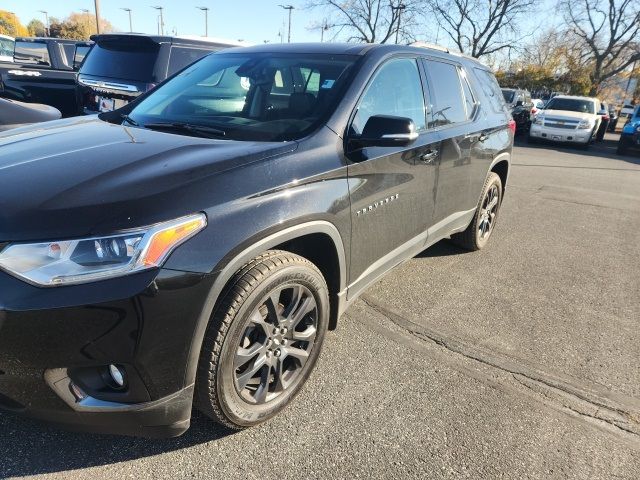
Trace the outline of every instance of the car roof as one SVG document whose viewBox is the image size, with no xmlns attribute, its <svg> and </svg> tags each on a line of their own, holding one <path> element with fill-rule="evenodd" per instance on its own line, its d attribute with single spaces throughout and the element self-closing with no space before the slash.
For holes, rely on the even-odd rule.
<svg viewBox="0 0 640 480">
<path fill-rule="evenodd" d="M 52 42 L 70 44 L 85 44 L 90 45 L 92 42 L 85 40 L 65 39 L 61 38 L 43 37 L 16 37 L 14 41 L 28 42 L 43 43 L 51 41 Z"/>
<path fill-rule="evenodd" d="M 185 43 L 203 45 L 213 45 L 231 47 L 245 46 L 244 42 L 237 41 L 212 37 L 184 36 L 178 36 L 156 35 L 140 33 L 109 33 L 107 34 L 92 35 L 91 40 L 98 42 L 105 40 L 126 40 L 148 41 L 156 43 Z"/>
<path fill-rule="evenodd" d="M 487 69 L 487 67 L 475 59 L 455 52 L 450 52 L 446 49 L 435 45 L 424 44 L 408 45 L 382 44 L 327 43 L 326 43 L 316 43 L 284 43 L 264 44 L 245 47 L 241 49 L 231 48 L 217 54 L 240 53 L 280 53 L 313 54 L 352 55 L 357 55 L 361 56 L 376 52 L 402 53 L 425 54 L 425 51 L 432 55 L 444 57 L 451 56 L 464 59 L 473 62 L 480 68 Z"/>
</svg>

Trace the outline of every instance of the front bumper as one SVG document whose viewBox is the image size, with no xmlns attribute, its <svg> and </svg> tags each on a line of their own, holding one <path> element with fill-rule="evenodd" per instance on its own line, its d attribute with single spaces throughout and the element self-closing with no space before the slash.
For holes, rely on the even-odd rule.
<svg viewBox="0 0 640 480">
<path fill-rule="evenodd" d="M 194 358 L 191 348 L 198 323 L 213 281 L 211 276 L 167 270 L 159 270 L 90 284 L 52 288 L 37 288 L 0 271 L 0 408 L 61 425 L 73 430 L 152 437 L 177 436 L 189 428 L 193 393 L 193 380 L 186 375 Z M 105 367 L 118 364 L 126 373 L 127 381 L 123 388 L 112 388 L 104 378 Z M 85 395 L 82 399 L 77 396 L 78 387 Z"/>
<path fill-rule="evenodd" d="M 539 125 L 534 124 L 531 125 L 529 135 L 534 138 L 548 141 L 574 143 L 586 145 L 591 141 L 592 134 L 592 130 L 588 129 L 570 129 L 556 128 Z"/>
</svg>

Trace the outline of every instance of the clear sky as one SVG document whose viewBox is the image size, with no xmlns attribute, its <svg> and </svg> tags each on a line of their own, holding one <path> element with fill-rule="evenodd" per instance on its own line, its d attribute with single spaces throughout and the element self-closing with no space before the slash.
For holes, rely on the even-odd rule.
<svg viewBox="0 0 640 480">
<path fill-rule="evenodd" d="M 132 10 L 133 31 L 157 34 L 157 12 L 151 6 L 163 6 L 165 33 L 170 35 L 175 29 L 179 35 L 204 35 L 204 13 L 195 7 L 201 6 L 209 8 L 209 36 L 236 40 L 241 39 L 251 43 L 261 43 L 265 40 L 272 42 L 280 42 L 279 32 L 283 27 L 283 22 L 288 20 L 288 13 L 277 5 L 292 5 L 297 8 L 292 12 L 292 41 L 320 41 L 320 32 L 307 29 L 322 22 L 322 12 L 314 12 L 303 9 L 305 2 L 300 0 L 283 1 L 273 0 L 100 0 L 101 16 L 112 23 L 120 31 L 128 31 L 129 27 L 128 13 L 120 9 L 126 7 Z M 50 17 L 64 18 L 73 12 L 81 12 L 81 8 L 94 12 L 94 0 L 0 0 L 0 9 L 14 12 L 24 25 L 33 18 L 44 20 L 44 16 L 39 10 L 48 11 Z"/>
<path fill-rule="evenodd" d="M 283 32 L 286 39 L 288 13 L 278 5 L 293 5 L 292 20 L 292 42 L 320 41 L 320 31 L 309 28 L 323 24 L 323 17 L 327 13 L 320 10 L 308 10 L 304 8 L 306 0 L 100 0 L 102 17 L 111 22 L 118 31 L 129 31 L 128 14 L 120 8 L 131 8 L 134 32 L 154 33 L 158 31 L 157 11 L 151 6 L 163 6 L 165 33 L 170 35 L 175 31 L 181 35 L 204 35 L 204 13 L 195 7 L 209 7 L 209 36 L 235 40 L 241 39 L 252 44 L 261 43 L 266 40 L 270 42 L 280 42 L 279 32 Z M 47 10 L 50 17 L 64 18 L 73 12 L 80 12 L 84 9 L 94 12 L 94 0 L 0 0 L 0 9 L 14 12 L 25 26 L 32 18 L 45 19 L 40 10 Z M 438 43 L 452 46 L 434 20 L 433 25 L 426 25 L 425 36 L 428 41 L 435 41 L 438 36 Z M 548 28 L 550 19 L 535 14 L 521 20 L 520 26 L 522 31 L 533 32 L 537 29 L 540 18 L 545 18 L 544 23 Z M 533 12 L 549 12 L 555 4 L 555 0 L 537 0 Z"/>
</svg>

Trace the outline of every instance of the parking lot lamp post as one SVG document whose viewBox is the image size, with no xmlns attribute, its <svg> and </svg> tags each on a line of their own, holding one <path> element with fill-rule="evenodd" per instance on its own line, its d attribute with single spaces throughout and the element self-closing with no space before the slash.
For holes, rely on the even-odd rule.
<svg viewBox="0 0 640 480">
<path fill-rule="evenodd" d="M 164 28 L 163 11 L 163 7 L 161 6 L 153 6 L 151 7 L 159 11 L 159 26 L 158 24 L 159 31 L 159 35 L 164 35 Z"/>
<path fill-rule="evenodd" d="M 97 34 L 100 34 L 100 0 L 94 0 L 95 13 L 96 23 L 96 30 Z"/>
<path fill-rule="evenodd" d="M 47 37 L 51 36 L 50 35 L 50 30 L 49 23 L 48 12 L 46 11 L 41 10 L 39 12 L 44 14 L 45 18 L 45 32 Z"/>
<path fill-rule="evenodd" d="M 205 16 L 205 37 L 208 37 L 208 14 L 209 8 L 207 7 L 195 7 L 198 9 L 204 12 Z"/>
<path fill-rule="evenodd" d="M 121 8 L 121 10 L 126 11 L 128 14 L 129 20 L 130 32 L 132 32 L 133 31 L 132 26 L 132 10 L 129 8 Z"/>
<path fill-rule="evenodd" d="M 291 5 L 278 5 L 282 8 L 289 11 L 288 18 L 288 43 L 291 43 L 291 27 L 292 15 L 292 11 L 295 7 Z"/>
</svg>

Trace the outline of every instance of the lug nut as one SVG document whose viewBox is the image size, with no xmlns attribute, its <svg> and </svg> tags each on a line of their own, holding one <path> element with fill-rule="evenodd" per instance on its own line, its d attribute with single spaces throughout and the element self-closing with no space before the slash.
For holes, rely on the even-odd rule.
<svg viewBox="0 0 640 480">
<path fill-rule="evenodd" d="M 283 339 L 281 343 L 283 345 L 281 346 L 286 346 L 287 344 L 287 340 L 285 339 Z"/>
<path fill-rule="evenodd" d="M 284 327 L 280 329 L 280 334 L 285 335 L 287 333 L 287 329 L 288 328 Z"/>
<path fill-rule="evenodd" d="M 274 353 L 275 357 L 279 357 L 281 356 L 281 352 L 280 349 L 276 350 Z"/>
<path fill-rule="evenodd" d="M 276 335 L 279 333 L 279 329 L 278 328 L 274 328 L 273 330 L 273 334 Z"/>
<path fill-rule="evenodd" d="M 271 350 L 267 350 L 266 355 L 267 358 L 270 358 L 272 356 L 272 352 Z"/>
</svg>

